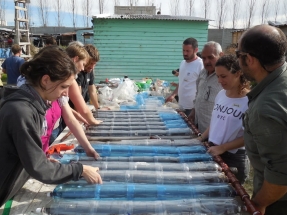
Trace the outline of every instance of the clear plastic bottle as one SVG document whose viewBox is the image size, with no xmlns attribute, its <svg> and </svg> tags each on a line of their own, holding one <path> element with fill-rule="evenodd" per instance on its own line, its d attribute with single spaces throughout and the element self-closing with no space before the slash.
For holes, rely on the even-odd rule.
<svg viewBox="0 0 287 215">
<path fill-rule="evenodd" d="M 212 156 L 207 153 L 205 154 L 200 154 L 176 155 L 153 156 L 139 156 L 124 157 L 120 156 L 106 157 L 102 157 L 98 160 L 100 161 L 104 161 L 125 162 L 152 162 L 177 163 L 196 162 L 207 161 L 211 161 L 213 160 Z M 89 157 L 85 154 L 83 153 L 80 153 L 76 154 L 64 154 L 59 160 L 61 163 L 65 164 L 73 162 L 84 161 L 94 161 L 94 157 Z"/>
<path fill-rule="evenodd" d="M 101 170 L 99 171 L 106 170 L 128 170 L 149 171 L 159 171 L 170 172 L 168 171 L 189 172 L 201 171 L 208 172 L 221 171 L 221 167 L 215 162 L 213 161 L 203 162 L 181 163 L 160 163 L 154 162 L 156 163 L 140 162 L 121 162 L 89 161 L 82 161 L 80 162 L 84 165 L 88 165 L 92 166 L 97 167 Z"/>
<path fill-rule="evenodd" d="M 171 200 L 184 199 L 188 198 L 191 199 L 214 198 L 235 197 L 236 193 L 232 187 L 228 184 L 206 185 L 164 185 L 144 184 L 106 183 L 99 185 L 95 185 L 79 183 L 68 183 L 66 184 L 58 185 L 51 194 L 54 198 L 71 199 L 80 199 L 85 198 L 85 199 L 108 200 L 116 199 L 127 200 L 143 200 L 147 201 L 152 200 Z"/>
<path fill-rule="evenodd" d="M 176 146 L 141 146 L 123 145 L 117 146 L 119 145 L 110 145 L 92 144 L 92 147 L 102 156 L 107 157 L 105 156 L 110 156 L 113 154 L 120 154 L 123 156 L 132 156 L 140 154 L 150 154 L 154 156 L 168 154 L 176 154 L 180 155 L 181 154 L 202 153 L 206 153 L 206 147 L 202 145 L 186 146 L 174 147 Z M 85 151 L 83 147 L 81 146 L 77 146 L 74 150 L 75 152 L 84 153 Z"/>
<path fill-rule="evenodd" d="M 115 200 L 111 201 L 83 200 L 54 200 L 49 203 L 43 208 L 39 208 L 35 211 L 41 213 L 45 213 L 49 215 L 98 215 L 120 215 L 124 214 L 129 215 L 174 215 L 223 215 L 241 215 L 243 206 L 239 201 L 233 198 L 213 198 L 211 199 L 192 199 L 152 201 L 135 201 Z"/>
</svg>

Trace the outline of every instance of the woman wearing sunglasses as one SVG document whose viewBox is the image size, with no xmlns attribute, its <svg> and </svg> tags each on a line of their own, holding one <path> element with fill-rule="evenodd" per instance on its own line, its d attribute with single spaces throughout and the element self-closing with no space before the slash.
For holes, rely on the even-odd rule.
<svg viewBox="0 0 287 215">
<path fill-rule="evenodd" d="M 207 152 L 214 156 L 220 155 L 225 163 L 230 167 L 234 167 L 238 169 L 235 175 L 242 185 L 249 174 L 249 161 L 246 154 L 244 146 L 242 120 L 244 114 L 248 107 L 248 99 L 246 95 L 249 91 L 250 87 L 249 82 L 246 80 L 241 71 L 239 65 L 235 56 L 231 55 L 225 55 L 218 60 L 215 67 L 215 71 L 218 78 L 218 82 L 222 85 L 223 90 L 218 93 L 215 99 L 215 103 L 212 114 L 210 125 L 202 134 L 198 139 L 202 141 L 206 139 L 210 142 L 211 146 Z"/>
</svg>

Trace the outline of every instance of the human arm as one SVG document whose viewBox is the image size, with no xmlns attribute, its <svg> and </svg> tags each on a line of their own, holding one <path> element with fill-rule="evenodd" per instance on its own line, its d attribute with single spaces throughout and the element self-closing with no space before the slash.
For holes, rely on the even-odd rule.
<svg viewBox="0 0 287 215">
<path fill-rule="evenodd" d="M 2 72 L 6 74 L 7 74 L 7 73 L 6 69 L 2 68 Z"/>
<path fill-rule="evenodd" d="M 278 200 L 282 197 L 287 193 L 287 186 L 278 185 L 270 183 L 266 180 L 264 180 L 263 184 L 260 190 L 259 191 L 252 199 L 257 209 L 263 214 L 265 213 L 265 208 Z"/>
<path fill-rule="evenodd" d="M 82 114 L 80 114 L 76 111 L 71 108 L 71 110 L 75 118 L 82 123 L 86 124 L 84 125 L 89 125 L 89 124 L 86 119 L 85 119 L 80 115 Z"/>
<path fill-rule="evenodd" d="M 244 141 L 243 137 L 240 137 L 232 141 L 225 143 L 222 144 L 217 146 L 211 146 L 208 150 L 207 152 L 214 156 L 220 155 L 227 151 L 239 148 L 244 146 Z"/>
<path fill-rule="evenodd" d="M 209 128 L 210 130 L 209 126 L 197 139 L 201 141 L 202 142 L 208 139 L 209 135 Z"/>
<path fill-rule="evenodd" d="M 96 110 L 99 109 L 100 105 L 99 107 L 98 98 L 97 91 L 95 85 L 93 84 L 94 85 L 89 85 L 88 88 L 89 95 L 93 105 L 94 105 L 94 106 Z"/>
<path fill-rule="evenodd" d="M 100 157 L 99 155 L 93 148 L 89 142 L 80 124 L 74 116 L 68 103 L 62 106 L 62 116 L 66 124 L 69 128 L 70 130 L 77 139 L 79 143 L 84 149 L 87 155 L 96 159 L 97 159 Z"/>
<path fill-rule="evenodd" d="M 174 98 L 177 94 L 178 96 L 178 93 L 179 83 L 176 88 L 171 95 L 166 98 L 165 102 L 171 102 Z"/>
<path fill-rule="evenodd" d="M 92 113 L 88 106 L 86 104 L 82 96 L 77 83 L 76 81 L 73 81 L 72 85 L 69 88 L 69 97 L 75 106 L 76 110 L 85 118 L 90 125 L 97 125 L 101 123 L 103 121 L 97 120 L 94 118 Z"/>
<path fill-rule="evenodd" d="M 254 143 L 253 147 L 246 143 L 247 144 L 246 149 L 253 154 L 255 149 L 256 154 L 260 160 L 257 160 L 264 168 L 262 172 L 262 176 L 264 180 L 262 186 L 257 188 L 254 195 L 252 199 L 259 210 L 264 214 L 265 208 L 276 201 L 280 200 L 281 197 L 287 193 L 287 171 L 286 167 L 287 163 L 286 159 L 287 153 L 287 137 L 286 126 L 282 124 L 282 121 L 285 122 L 285 117 L 276 115 L 272 110 L 278 110 L 278 107 L 274 108 L 266 105 L 266 113 L 258 114 L 259 111 L 257 111 L 255 116 L 252 121 L 253 122 L 248 123 L 247 131 L 252 135 Z M 273 105 L 278 105 L 276 104 L 270 104 Z M 251 159 L 252 162 L 252 156 Z"/>
</svg>

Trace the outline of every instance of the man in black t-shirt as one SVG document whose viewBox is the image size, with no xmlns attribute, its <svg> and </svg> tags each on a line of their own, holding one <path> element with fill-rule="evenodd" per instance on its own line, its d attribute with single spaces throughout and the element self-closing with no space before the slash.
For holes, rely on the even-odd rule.
<svg viewBox="0 0 287 215">
<path fill-rule="evenodd" d="M 89 44 L 88 44 L 84 46 L 87 52 L 89 53 L 90 59 L 83 71 L 78 74 L 78 78 L 76 80 L 79 86 L 82 93 L 83 98 L 87 103 L 90 99 L 96 109 L 97 109 L 101 108 L 99 106 L 97 92 L 96 88 L 94 84 L 94 72 L 93 72 L 97 62 L 99 61 L 99 53 L 97 49 L 93 45 Z"/>
</svg>

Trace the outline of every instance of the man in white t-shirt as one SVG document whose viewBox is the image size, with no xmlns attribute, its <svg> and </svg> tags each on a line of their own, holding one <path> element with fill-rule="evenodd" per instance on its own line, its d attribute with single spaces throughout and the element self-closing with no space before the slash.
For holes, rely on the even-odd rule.
<svg viewBox="0 0 287 215">
<path fill-rule="evenodd" d="M 198 77 L 200 72 L 203 68 L 203 63 L 201 59 L 196 54 L 198 50 L 198 43 L 196 39 L 192 38 L 187 38 L 183 43 L 183 56 L 184 60 L 181 62 L 179 70 L 180 72 L 178 78 L 179 78 L 179 82 L 177 87 L 171 95 L 167 99 L 166 97 L 166 102 L 173 100 L 177 94 L 179 98 L 179 105 L 184 111 L 187 116 L 190 114 L 191 110 L 194 106 L 193 101 L 195 99 L 196 89 L 196 81 Z"/>
</svg>

